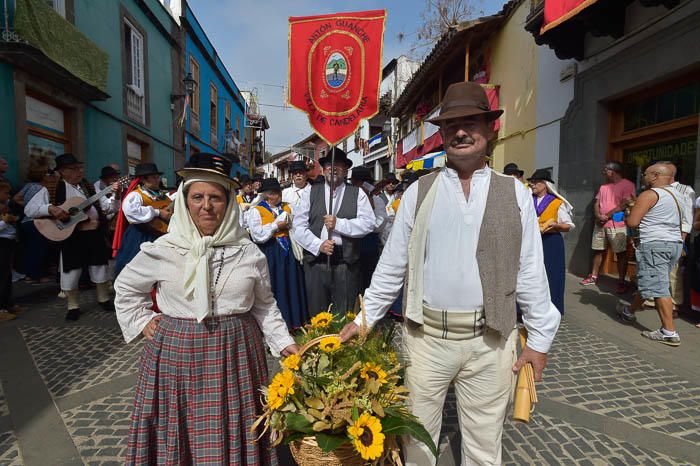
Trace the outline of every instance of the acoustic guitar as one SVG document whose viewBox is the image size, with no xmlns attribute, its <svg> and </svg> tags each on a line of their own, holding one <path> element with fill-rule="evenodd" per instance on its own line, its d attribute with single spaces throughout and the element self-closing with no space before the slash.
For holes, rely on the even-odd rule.
<svg viewBox="0 0 700 466">
<path fill-rule="evenodd" d="M 95 229 L 99 226 L 96 221 L 90 219 L 85 211 L 94 203 L 103 197 L 113 192 L 112 184 L 87 199 L 80 197 L 73 197 L 68 199 L 62 204 L 58 206 L 69 214 L 69 218 L 63 220 L 59 220 L 52 218 L 39 218 L 34 220 L 34 224 L 39 232 L 49 240 L 59 242 L 68 239 L 80 222 L 91 221 L 82 228 L 88 230 Z M 128 176 L 119 179 L 117 182 L 122 187 L 128 186 L 130 180 Z"/>
</svg>

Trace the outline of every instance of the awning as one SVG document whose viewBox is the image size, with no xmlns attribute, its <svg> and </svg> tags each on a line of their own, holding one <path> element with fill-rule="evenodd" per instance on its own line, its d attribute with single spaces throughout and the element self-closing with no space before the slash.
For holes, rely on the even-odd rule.
<svg viewBox="0 0 700 466">
<path fill-rule="evenodd" d="M 544 18 L 540 32 L 540 35 L 553 28 L 561 24 L 580 13 L 584 9 L 596 3 L 599 0 L 545 0 L 544 9 Z"/>
<path fill-rule="evenodd" d="M 446 155 L 445 151 L 440 151 L 427 154 L 417 159 L 410 162 L 406 165 L 406 169 L 414 171 L 418 171 L 423 169 L 427 169 L 443 167 L 445 165 L 445 161 Z"/>
</svg>

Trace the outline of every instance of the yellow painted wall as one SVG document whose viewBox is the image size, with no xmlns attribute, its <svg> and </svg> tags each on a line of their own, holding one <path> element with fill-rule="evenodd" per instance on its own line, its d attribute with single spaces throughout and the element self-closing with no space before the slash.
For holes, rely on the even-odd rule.
<svg viewBox="0 0 700 466">
<path fill-rule="evenodd" d="M 515 162 L 528 176 L 534 171 L 535 153 L 536 102 L 537 58 L 536 45 L 532 37 L 524 28 L 527 16 L 530 10 L 528 1 L 523 1 L 512 14 L 491 41 L 491 62 L 490 83 L 500 85 L 499 104 L 505 112 L 501 119 L 501 127 L 498 134 L 499 139 L 494 149 L 492 167 L 500 171 L 506 163 Z"/>
</svg>

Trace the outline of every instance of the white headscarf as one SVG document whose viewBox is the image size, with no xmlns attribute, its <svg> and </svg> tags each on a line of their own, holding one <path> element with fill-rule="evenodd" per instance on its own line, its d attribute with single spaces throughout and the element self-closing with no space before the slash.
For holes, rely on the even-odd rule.
<svg viewBox="0 0 700 466">
<path fill-rule="evenodd" d="M 223 176 L 213 174 L 205 172 L 194 172 L 179 185 L 176 197 L 174 211 L 168 227 L 168 233 L 155 241 L 160 245 L 188 250 L 183 275 L 183 286 L 186 298 L 192 301 L 196 318 L 200 322 L 211 313 L 210 290 L 209 261 L 213 255 L 215 247 L 225 246 L 237 248 L 251 243 L 246 232 L 241 226 L 239 220 L 239 208 L 235 198 L 235 192 L 231 191 L 230 185 Z M 187 208 L 185 191 L 185 187 L 195 182 L 215 183 L 223 187 L 229 193 L 227 206 L 223 221 L 213 236 L 206 236 L 202 237 L 194 223 Z"/>
<path fill-rule="evenodd" d="M 562 195 L 558 193 L 553 183 L 545 180 L 544 181 L 548 192 L 556 197 L 562 201 L 569 210 L 570 212 L 573 211 L 573 207 Z"/>
</svg>

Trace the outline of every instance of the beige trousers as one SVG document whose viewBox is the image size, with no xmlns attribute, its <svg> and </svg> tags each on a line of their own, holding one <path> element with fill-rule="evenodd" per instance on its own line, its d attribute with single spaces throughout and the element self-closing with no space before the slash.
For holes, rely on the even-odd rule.
<svg viewBox="0 0 700 466">
<path fill-rule="evenodd" d="M 501 440 L 506 411 L 513 392 L 515 379 L 512 369 L 517 357 L 516 348 L 516 330 L 512 332 L 507 341 L 503 342 L 497 333 L 490 331 L 481 336 L 461 341 L 441 339 L 427 335 L 419 328 L 406 327 L 405 342 L 409 364 L 406 370 L 406 386 L 410 390 L 409 401 L 413 414 L 419 418 L 438 446 L 444 404 L 449 385 L 454 382 L 462 443 L 462 465 L 501 465 Z M 426 466 L 436 464 L 436 459 L 424 444 L 412 438 L 405 438 L 404 443 L 407 466 Z"/>
<path fill-rule="evenodd" d="M 671 292 L 674 308 L 678 308 L 682 306 L 684 301 L 684 284 L 683 275 L 680 269 L 679 263 L 676 263 L 671 272 L 670 275 Z"/>
</svg>

